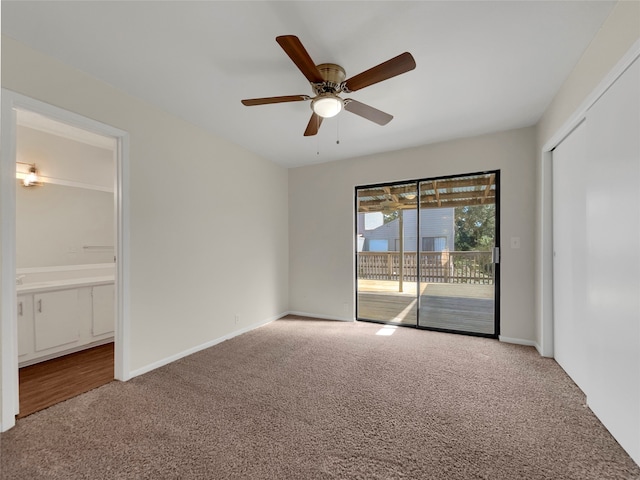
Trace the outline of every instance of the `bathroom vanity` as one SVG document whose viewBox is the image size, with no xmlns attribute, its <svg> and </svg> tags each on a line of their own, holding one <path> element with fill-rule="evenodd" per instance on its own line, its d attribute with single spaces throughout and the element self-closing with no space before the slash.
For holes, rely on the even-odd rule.
<svg viewBox="0 0 640 480">
<path fill-rule="evenodd" d="M 18 269 L 17 274 L 17 287 L 18 362 L 20 367 L 29 365 L 77 351 L 113 341 L 115 314 L 114 264 L 94 264 L 59 267 L 33 268 Z"/>
</svg>

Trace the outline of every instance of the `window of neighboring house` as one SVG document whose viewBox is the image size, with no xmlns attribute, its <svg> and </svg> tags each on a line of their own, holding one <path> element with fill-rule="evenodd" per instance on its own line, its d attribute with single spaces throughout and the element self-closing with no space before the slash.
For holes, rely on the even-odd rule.
<svg viewBox="0 0 640 480">
<path fill-rule="evenodd" d="M 388 240 L 386 239 L 370 239 L 369 242 L 369 251 L 374 252 L 384 252 L 388 251 Z"/>
<path fill-rule="evenodd" d="M 447 237 L 422 237 L 422 251 L 428 251 L 437 252 L 444 251 L 447 247 Z"/>
</svg>

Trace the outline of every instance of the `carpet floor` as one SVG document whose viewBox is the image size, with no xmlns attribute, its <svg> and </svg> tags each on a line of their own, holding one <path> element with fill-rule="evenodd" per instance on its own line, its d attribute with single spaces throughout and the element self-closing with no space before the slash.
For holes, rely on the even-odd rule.
<svg viewBox="0 0 640 480">
<path fill-rule="evenodd" d="M 640 470 L 585 405 L 584 395 L 553 360 L 540 357 L 533 348 L 499 343 L 493 340 L 369 324 L 312 320 L 287 317 L 126 382 L 113 382 L 17 421 L 16 427 L 0 435 L 1 478 L 12 479 L 492 479 L 640 479 Z"/>
</svg>

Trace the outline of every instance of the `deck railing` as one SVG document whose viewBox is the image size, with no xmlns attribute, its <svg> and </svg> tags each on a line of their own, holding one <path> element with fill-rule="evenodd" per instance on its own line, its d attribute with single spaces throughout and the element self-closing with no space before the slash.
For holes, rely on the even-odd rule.
<svg viewBox="0 0 640 480">
<path fill-rule="evenodd" d="M 418 255 L 414 252 L 404 252 L 403 279 L 407 281 L 418 281 L 418 270 L 420 274 L 420 282 L 451 283 L 493 284 L 493 265 L 491 252 L 481 251 L 446 251 L 442 252 L 419 252 L 420 263 L 418 267 Z M 358 252 L 357 257 L 358 278 L 362 279 L 383 280 L 399 280 L 400 252 Z"/>
</svg>

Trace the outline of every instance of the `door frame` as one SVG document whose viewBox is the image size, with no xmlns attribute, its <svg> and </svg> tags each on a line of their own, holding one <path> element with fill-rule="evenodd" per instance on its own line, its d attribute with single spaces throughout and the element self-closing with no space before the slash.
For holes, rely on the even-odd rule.
<svg viewBox="0 0 640 480">
<path fill-rule="evenodd" d="M 354 262 L 355 320 L 427 330 L 498 339 L 500 335 L 500 238 L 500 169 L 496 169 L 469 173 L 446 175 L 380 183 L 363 185 L 356 185 L 354 189 L 354 239 L 358 235 L 358 190 L 387 186 L 403 185 L 415 182 L 417 189 L 422 182 L 444 179 L 482 175 L 494 174 L 496 187 L 495 206 L 495 247 L 498 253 L 494 266 L 494 333 L 490 334 L 437 328 L 424 326 L 419 324 L 420 306 L 420 295 L 417 295 L 417 315 L 415 324 L 405 324 L 389 321 L 358 318 L 358 250 L 354 247 Z M 420 236 L 418 231 L 416 248 L 419 256 L 420 248 Z M 417 228 L 420 229 L 419 213 L 421 209 L 417 208 Z M 418 274 L 418 287 L 420 282 Z M 355 243 L 357 247 L 357 239 Z"/>
<path fill-rule="evenodd" d="M 115 345 L 114 364 L 115 379 L 125 381 L 130 378 L 130 353 L 129 349 L 130 331 L 129 261 L 130 257 L 129 232 L 129 136 L 127 132 L 97 121 L 3 88 L 1 95 L 0 119 L 2 127 L 0 136 L 2 148 L 0 152 L 0 218 L 3 227 L 0 233 L 0 362 L 0 431 L 6 431 L 15 425 L 15 416 L 19 411 L 16 298 L 17 294 L 15 278 L 16 270 L 16 146 L 17 120 L 16 109 L 30 111 L 84 130 L 116 139 L 114 191 L 115 217 L 115 272 L 116 312 L 114 338 Z"/>
</svg>

